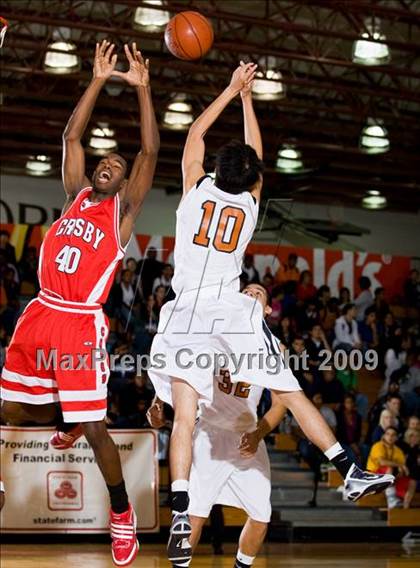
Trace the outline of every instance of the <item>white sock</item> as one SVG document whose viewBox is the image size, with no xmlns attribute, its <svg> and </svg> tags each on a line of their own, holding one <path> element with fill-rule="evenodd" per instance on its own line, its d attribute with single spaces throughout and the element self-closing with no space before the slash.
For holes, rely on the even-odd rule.
<svg viewBox="0 0 420 568">
<path fill-rule="evenodd" d="M 242 563 L 250 566 L 252 565 L 255 558 L 255 557 L 248 556 L 244 554 L 238 549 L 237 555 L 236 558 L 238 561 Z"/>
<path fill-rule="evenodd" d="M 190 481 L 181 479 L 182 480 L 176 480 L 171 483 L 171 491 L 174 492 L 180 491 L 184 491 L 188 492 L 189 488 L 189 482 Z"/>
<path fill-rule="evenodd" d="M 339 454 L 344 451 L 344 450 L 339 442 L 337 442 L 327 450 L 324 453 L 325 455 L 328 459 L 330 461 L 334 458 Z"/>
</svg>

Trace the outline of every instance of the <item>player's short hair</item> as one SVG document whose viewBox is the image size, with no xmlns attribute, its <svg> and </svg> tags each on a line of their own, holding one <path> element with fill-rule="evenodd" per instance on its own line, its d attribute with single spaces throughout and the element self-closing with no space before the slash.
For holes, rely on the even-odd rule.
<svg viewBox="0 0 420 568">
<path fill-rule="evenodd" d="M 217 151 L 216 158 L 216 177 L 215 182 L 217 187 L 226 192 L 233 194 L 238 194 L 252 189 L 259 180 L 264 170 L 264 164 L 258 157 L 255 150 L 249 145 L 237 140 L 233 140 L 224 145 Z"/>
</svg>

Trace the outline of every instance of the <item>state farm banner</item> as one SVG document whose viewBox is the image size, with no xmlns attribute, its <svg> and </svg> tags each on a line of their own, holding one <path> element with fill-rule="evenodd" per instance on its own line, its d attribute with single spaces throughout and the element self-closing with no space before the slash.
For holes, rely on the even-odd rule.
<svg viewBox="0 0 420 568">
<path fill-rule="evenodd" d="M 314 278 L 314 284 L 318 287 L 324 284 L 330 286 L 332 295 L 337 296 L 342 285 L 348 287 L 353 296 L 359 292 L 357 283 L 360 276 L 367 276 L 371 279 L 373 291 L 376 287 L 384 286 L 387 300 L 392 301 L 402 295 L 403 283 L 408 277 L 410 269 L 410 257 L 396 256 L 366 252 L 358 252 L 312 248 L 308 248 L 259 243 L 251 243 L 248 248 L 249 253 L 254 254 L 256 267 L 262 278 L 267 270 L 274 275 L 281 264 L 286 262 L 289 254 L 294 251 L 298 256 L 298 266 L 301 271 L 307 269 L 312 271 Z M 125 256 L 139 259 L 143 257 L 149 247 L 155 247 L 158 251 L 158 257 L 161 261 L 173 263 L 174 237 L 137 234 L 130 242 Z M 34 246 L 39 249 L 43 237 L 49 228 L 45 226 L 17 225 L 1 225 L 11 232 L 11 243 L 15 246 L 18 260 L 25 246 Z"/>
<path fill-rule="evenodd" d="M 65 451 L 57 451 L 50 448 L 48 441 L 53 432 L 52 428 L 26 428 L 2 427 L 0 440 L 1 462 L 1 475 L 5 485 L 7 498 L 2 514 L 2 531 L 6 533 L 100 533 L 109 531 L 109 496 L 92 451 L 83 437 L 78 441 L 75 448 Z M 157 532 L 159 528 L 159 489 L 157 447 L 157 433 L 152 430 L 111 430 L 110 434 L 117 445 L 120 453 L 126 485 L 130 500 L 136 511 L 139 532 Z"/>
</svg>

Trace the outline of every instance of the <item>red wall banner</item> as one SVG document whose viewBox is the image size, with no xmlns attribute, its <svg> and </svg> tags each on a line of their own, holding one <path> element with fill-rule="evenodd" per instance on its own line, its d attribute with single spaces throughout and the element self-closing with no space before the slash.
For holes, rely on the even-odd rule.
<svg viewBox="0 0 420 568">
<path fill-rule="evenodd" d="M 402 294 L 403 284 L 409 275 L 410 267 L 410 257 L 394 256 L 364 252 L 357 252 L 307 248 L 287 246 L 278 246 L 274 244 L 251 243 L 248 251 L 254 255 L 256 267 L 262 278 L 267 271 L 275 274 L 281 263 L 285 263 L 289 254 L 294 251 L 298 256 L 298 266 L 301 271 L 307 269 L 312 271 L 314 278 L 314 284 L 318 287 L 323 284 L 330 286 L 332 295 L 337 296 L 341 286 L 349 287 L 352 295 L 359 293 L 357 282 L 360 276 L 367 276 L 371 279 L 373 291 L 378 286 L 384 287 L 386 296 L 389 302 Z M 153 246 L 158 250 L 158 258 L 165 262 L 173 262 L 174 237 L 156 236 L 139 234 L 132 238 L 126 255 L 139 259 L 145 255 L 147 248 Z M 44 226 L 16 225 L 1 225 L 11 233 L 11 242 L 15 246 L 17 258 L 21 257 L 23 251 L 26 246 L 35 246 L 38 250 L 43 237 L 49 228 Z"/>
</svg>

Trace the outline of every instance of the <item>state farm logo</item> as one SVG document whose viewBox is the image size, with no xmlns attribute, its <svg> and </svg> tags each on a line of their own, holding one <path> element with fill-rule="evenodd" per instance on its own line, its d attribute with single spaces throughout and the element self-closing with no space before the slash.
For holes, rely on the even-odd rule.
<svg viewBox="0 0 420 568">
<path fill-rule="evenodd" d="M 67 471 L 50 471 L 47 475 L 47 488 L 48 508 L 51 510 L 82 510 L 83 506 L 83 476 L 81 472 Z"/>
<path fill-rule="evenodd" d="M 63 481 L 60 485 L 60 486 L 54 493 L 55 497 L 59 499 L 64 499 L 66 498 L 71 499 L 75 499 L 77 496 L 77 492 L 73 487 L 72 483 L 69 481 Z"/>
</svg>

